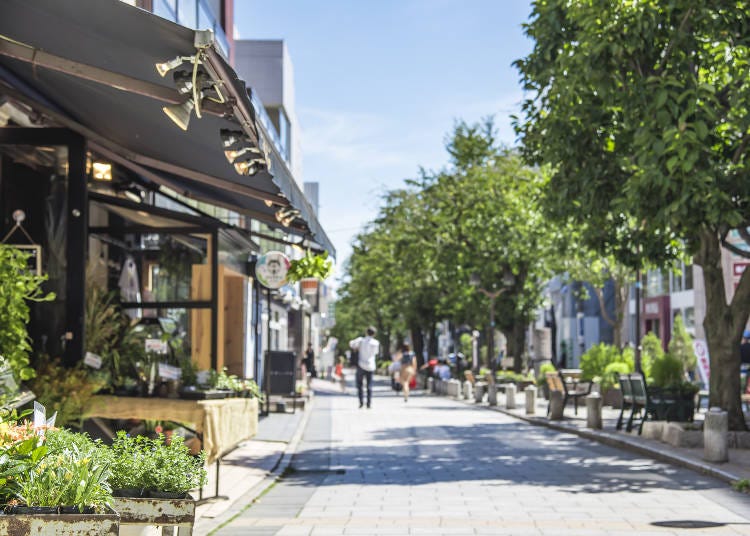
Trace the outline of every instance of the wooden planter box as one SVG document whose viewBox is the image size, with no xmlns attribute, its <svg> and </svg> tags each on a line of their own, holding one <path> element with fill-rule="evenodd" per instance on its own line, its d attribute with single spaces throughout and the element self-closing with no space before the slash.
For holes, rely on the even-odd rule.
<svg viewBox="0 0 750 536">
<path fill-rule="evenodd" d="M 7 536 L 26 536 L 32 534 L 46 535 L 87 536 L 117 536 L 119 532 L 119 515 L 111 510 L 109 512 L 100 514 L 0 514 L 0 534 Z"/>
<path fill-rule="evenodd" d="M 138 498 L 120 497 L 113 497 L 112 507 L 120 516 L 120 524 L 125 527 L 129 525 L 176 526 L 180 528 L 180 534 L 191 534 L 195 519 L 195 501 L 189 494 L 185 499 L 167 499 L 142 497 Z"/>
</svg>

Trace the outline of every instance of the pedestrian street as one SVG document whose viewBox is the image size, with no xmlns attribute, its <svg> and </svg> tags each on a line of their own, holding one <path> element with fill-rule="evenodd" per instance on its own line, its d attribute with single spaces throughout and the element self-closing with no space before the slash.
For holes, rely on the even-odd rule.
<svg viewBox="0 0 750 536">
<path fill-rule="evenodd" d="M 569 435 L 521 422 L 506 415 L 448 399 L 424 395 L 418 390 L 407 404 L 381 380 L 377 381 L 372 409 L 359 409 L 351 383 L 345 396 L 329 383 L 315 380 L 316 396 L 309 422 L 291 466 L 280 481 L 238 517 L 215 533 L 220 535 L 427 534 L 611 535 L 750 534 L 750 501 L 718 480 Z"/>
</svg>

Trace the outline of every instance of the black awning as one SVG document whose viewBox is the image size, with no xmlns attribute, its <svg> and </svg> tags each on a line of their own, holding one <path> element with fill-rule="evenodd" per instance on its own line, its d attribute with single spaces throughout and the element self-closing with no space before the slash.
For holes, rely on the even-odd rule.
<svg viewBox="0 0 750 536">
<path fill-rule="evenodd" d="M 251 140 L 264 139 L 264 131 L 255 124 L 253 108 L 243 83 L 210 43 L 205 49 L 204 64 L 221 83 L 222 90 L 229 99 L 227 104 L 208 103 L 201 118 L 192 115 L 187 131 L 180 130 L 162 111 L 163 105 L 186 100 L 175 89 L 171 72 L 161 78 L 154 65 L 180 56 L 187 57 L 196 55 L 196 45 L 204 35 L 115 0 L 2 0 L 0 11 L 0 79 L 38 106 L 54 113 L 53 118 L 114 153 L 179 183 L 182 189 L 208 202 L 216 202 L 250 215 L 272 216 L 279 207 L 290 205 L 299 211 L 299 218 L 288 231 L 311 235 L 318 244 L 335 255 L 333 247 L 300 189 L 270 142 L 264 144 L 272 164 L 270 172 L 261 171 L 254 176 L 239 176 L 224 156 L 220 135 L 220 129 L 244 130 Z M 263 200 L 275 203 L 275 208 L 267 207 Z M 190 69 L 189 61 L 181 68 Z"/>
</svg>

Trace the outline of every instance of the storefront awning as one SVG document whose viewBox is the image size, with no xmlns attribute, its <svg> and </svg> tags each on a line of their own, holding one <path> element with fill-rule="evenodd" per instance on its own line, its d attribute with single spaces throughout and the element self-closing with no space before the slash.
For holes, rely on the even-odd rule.
<svg viewBox="0 0 750 536">
<path fill-rule="evenodd" d="M 261 125 L 255 122 L 254 111 L 246 89 L 205 32 L 193 31 L 117 0 L 4 0 L 0 5 L 0 92 L 25 102 L 43 114 L 48 123 L 69 127 L 87 138 L 92 149 L 113 155 L 152 174 L 151 178 L 191 197 L 230 208 L 275 225 L 277 211 L 295 209 L 300 212 L 289 224 L 288 232 L 310 236 L 318 245 L 335 255 L 334 248 L 317 220 L 313 210 Z M 162 78 L 154 65 L 177 57 L 192 58 L 200 51 L 200 68 L 208 72 L 219 98 L 205 101 L 201 118 L 192 113 L 187 130 L 183 131 L 162 111 L 162 107 L 183 102 L 190 97 L 179 93 L 171 71 Z M 220 130 L 243 131 L 250 143 L 265 150 L 270 166 L 251 176 L 239 175 L 225 157 Z M 188 60 L 176 70 L 192 71 L 192 63 Z"/>
</svg>

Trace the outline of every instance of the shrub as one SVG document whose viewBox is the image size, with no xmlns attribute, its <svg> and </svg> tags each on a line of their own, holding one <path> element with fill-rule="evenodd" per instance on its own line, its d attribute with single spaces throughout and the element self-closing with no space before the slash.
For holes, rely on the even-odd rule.
<svg viewBox="0 0 750 536">
<path fill-rule="evenodd" d="M 605 373 L 605 369 L 608 364 L 622 361 L 622 354 L 618 348 L 612 345 L 604 343 L 601 343 L 592 347 L 581 356 L 580 363 L 582 373 L 580 378 L 584 381 L 594 381 L 601 378 Z"/>
<path fill-rule="evenodd" d="M 622 374 L 627 374 L 633 372 L 634 368 L 632 364 L 625 361 L 611 362 L 606 366 L 600 380 L 601 389 L 602 393 L 611 388 L 614 388 L 618 381 L 617 375 Z"/>
<path fill-rule="evenodd" d="M 670 354 L 681 360 L 686 371 L 694 371 L 697 364 L 697 359 L 694 352 L 692 338 L 686 329 L 681 315 L 677 315 L 674 320 L 672 333 L 668 348 Z"/>
<path fill-rule="evenodd" d="M 682 361 L 678 358 L 668 353 L 663 353 L 653 361 L 651 368 L 652 379 L 655 386 L 664 388 L 669 387 L 673 387 L 681 385 L 684 379 L 684 370 Z"/>
</svg>

